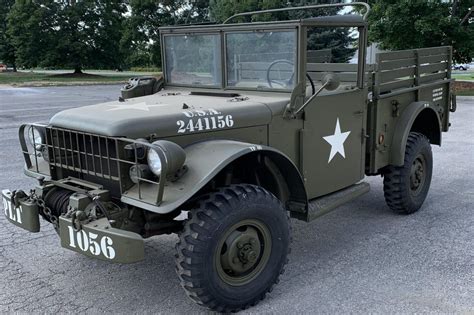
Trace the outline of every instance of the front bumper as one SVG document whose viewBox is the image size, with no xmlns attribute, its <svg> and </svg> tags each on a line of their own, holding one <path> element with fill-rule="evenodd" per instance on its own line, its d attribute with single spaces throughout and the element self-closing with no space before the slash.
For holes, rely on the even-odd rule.
<svg viewBox="0 0 474 315">
<path fill-rule="evenodd" d="M 62 247 L 72 250 L 90 257 L 108 261 L 123 263 L 132 263 L 140 261 L 144 259 L 144 242 L 141 236 L 135 233 L 118 229 L 111 227 L 107 219 L 103 218 L 89 223 L 77 228 L 71 219 L 61 216 L 59 220 L 59 233 Z"/>
<path fill-rule="evenodd" d="M 16 199 L 13 193 L 9 190 L 2 190 L 2 202 L 5 216 L 9 222 L 26 230 L 32 232 L 39 232 L 40 230 L 39 213 L 37 204 L 32 200 L 28 198 L 21 198 L 16 200 L 16 203 L 14 199 Z"/>
<path fill-rule="evenodd" d="M 58 223 L 58 229 L 61 246 L 93 258 L 119 263 L 132 263 L 140 261 L 144 259 L 144 243 L 143 239 L 139 234 L 119 229 L 112 227 L 107 218 L 102 218 L 82 223 L 74 219 L 74 212 L 60 215 Z M 28 196 L 24 194 L 15 196 L 15 194 L 8 190 L 2 190 L 2 202 L 5 216 L 9 222 L 30 232 L 40 232 L 39 208 L 38 204 L 33 196 Z"/>
</svg>

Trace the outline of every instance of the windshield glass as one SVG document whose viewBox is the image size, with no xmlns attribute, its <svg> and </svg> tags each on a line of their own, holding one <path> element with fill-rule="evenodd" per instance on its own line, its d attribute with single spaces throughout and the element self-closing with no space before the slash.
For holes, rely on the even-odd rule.
<svg viewBox="0 0 474 315">
<path fill-rule="evenodd" d="M 176 35 L 164 37 L 165 45 L 165 61 L 167 82 L 173 84 L 203 86 L 214 86 L 218 87 L 222 86 L 221 55 L 220 35 Z"/>
<path fill-rule="evenodd" d="M 292 89 L 296 82 L 296 53 L 297 45 L 296 40 L 297 36 L 296 31 L 268 31 L 246 32 L 226 33 L 227 85 L 230 87 L 261 89 Z"/>
</svg>

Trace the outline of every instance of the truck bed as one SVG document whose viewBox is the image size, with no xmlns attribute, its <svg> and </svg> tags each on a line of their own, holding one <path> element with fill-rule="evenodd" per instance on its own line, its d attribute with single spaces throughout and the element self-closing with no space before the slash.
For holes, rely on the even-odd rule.
<svg viewBox="0 0 474 315">
<path fill-rule="evenodd" d="M 452 95 L 451 63 L 452 57 L 452 47 L 436 47 L 419 49 L 379 53 L 376 57 L 376 63 L 368 67 L 374 71 L 368 71 L 370 78 L 369 82 L 368 127 L 369 139 L 367 145 L 366 173 L 371 174 L 377 173 L 384 167 L 393 163 L 390 154 L 390 149 L 394 141 L 393 136 L 400 118 L 409 105 L 415 102 L 425 102 L 436 109 L 441 121 L 441 131 L 447 131 L 449 127 L 449 114 Z"/>
</svg>

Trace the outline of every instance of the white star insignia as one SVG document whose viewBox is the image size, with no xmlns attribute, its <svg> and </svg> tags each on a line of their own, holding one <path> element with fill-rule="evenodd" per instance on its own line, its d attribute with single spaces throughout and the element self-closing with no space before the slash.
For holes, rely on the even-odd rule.
<svg viewBox="0 0 474 315">
<path fill-rule="evenodd" d="M 349 131 L 341 133 L 340 123 L 339 122 L 339 118 L 337 118 L 335 130 L 334 134 L 330 136 L 323 137 L 323 139 L 331 145 L 331 149 L 328 162 L 329 164 L 334 157 L 338 152 L 344 159 L 345 157 L 344 143 L 351 132 L 352 131 Z"/>
<path fill-rule="evenodd" d="M 115 108 L 112 108 L 106 110 L 108 111 L 127 110 L 129 110 L 150 111 L 150 108 L 155 107 L 167 106 L 167 104 L 149 105 L 144 102 L 140 102 L 142 103 L 123 104 L 111 105 L 107 105 Z"/>
</svg>

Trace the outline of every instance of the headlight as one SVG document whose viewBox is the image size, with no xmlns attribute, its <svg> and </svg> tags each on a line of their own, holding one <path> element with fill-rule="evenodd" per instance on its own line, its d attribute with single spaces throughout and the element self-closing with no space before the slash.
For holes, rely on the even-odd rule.
<svg viewBox="0 0 474 315">
<path fill-rule="evenodd" d="M 186 158 L 186 154 L 182 147 L 175 143 L 170 141 L 162 140 L 153 142 L 153 144 L 161 147 L 166 157 L 167 165 L 167 174 L 168 179 L 175 177 L 177 173 L 183 169 L 184 163 Z M 162 171 L 162 164 L 158 154 L 154 149 L 148 149 L 147 159 L 150 169 L 156 176 L 160 176 Z"/>
<path fill-rule="evenodd" d="M 42 147 L 44 143 L 43 140 L 43 136 L 41 132 L 35 127 L 34 128 L 33 126 L 28 129 L 28 138 L 31 145 L 35 150 L 41 150 Z"/>
<path fill-rule="evenodd" d="M 156 176 L 160 176 L 161 174 L 161 167 L 162 169 L 161 161 L 156 151 L 152 149 L 150 149 L 147 156 L 148 166 L 149 164 L 150 169 Z"/>
</svg>

